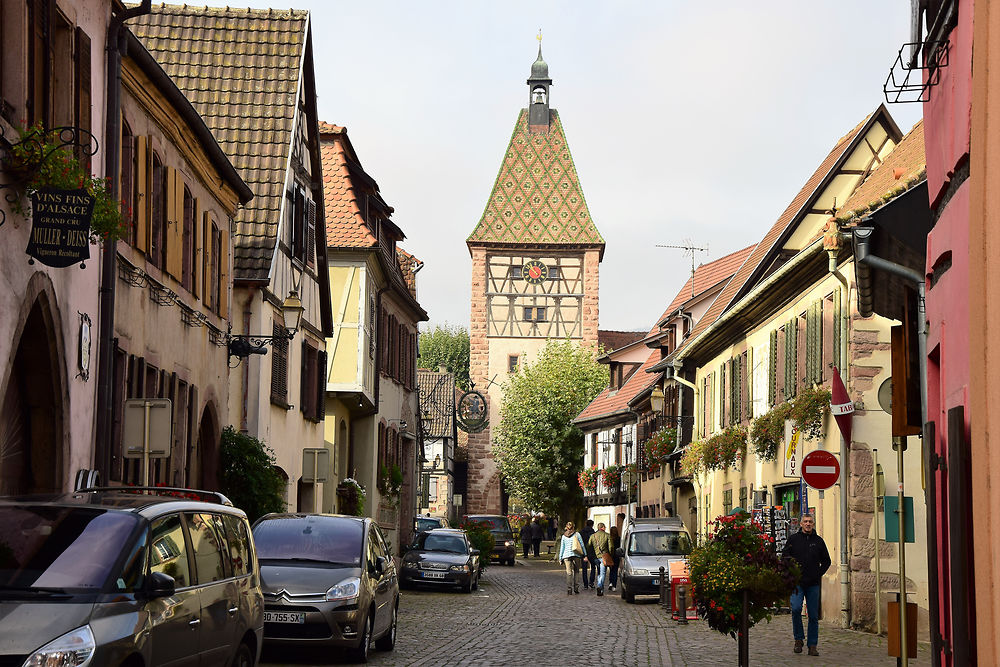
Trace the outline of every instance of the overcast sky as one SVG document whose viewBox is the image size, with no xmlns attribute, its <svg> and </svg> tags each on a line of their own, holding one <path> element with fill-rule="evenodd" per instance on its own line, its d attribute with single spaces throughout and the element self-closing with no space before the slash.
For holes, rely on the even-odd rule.
<svg viewBox="0 0 1000 667">
<path fill-rule="evenodd" d="M 418 276 L 418 297 L 434 324 L 468 325 L 470 258 L 465 240 L 483 213 L 519 110 L 528 102 L 527 76 L 537 51 L 536 31 L 543 29 L 543 53 L 552 77 L 551 106 L 559 110 L 591 214 L 607 244 L 601 268 L 600 328 L 646 331 L 690 275 L 690 256 L 655 244 L 708 246 L 696 261 L 710 261 L 760 240 L 835 142 L 883 102 L 882 85 L 901 45 L 908 40 L 910 0 L 742 1 L 551 1 L 421 0 L 343 2 L 296 0 L 294 7 L 312 10 L 320 120 L 345 125 L 366 171 L 378 181 L 384 199 L 395 208 L 394 220 L 408 237 L 403 246 L 426 264 Z M 894 104 L 888 108 L 905 134 L 920 117 L 920 105 Z M 287 8 L 287 2 L 212 2 L 208 4 Z"/>
</svg>

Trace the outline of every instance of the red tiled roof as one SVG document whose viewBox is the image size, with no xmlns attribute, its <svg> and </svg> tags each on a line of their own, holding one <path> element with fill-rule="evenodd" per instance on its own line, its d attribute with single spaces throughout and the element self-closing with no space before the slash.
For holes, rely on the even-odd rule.
<svg viewBox="0 0 1000 667">
<path fill-rule="evenodd" d="M 416 275 L 413 269 L 423 263 L 413 255 L 405 251 L 397 245 L 397 258 L 404 281 L 411 295 L 416 299 Z"/>
<path fill-rule="evenodd" d="M 739 268 L 757 245 L 752 245 L 722 257 L 709 263 L 698 266 L 693 276 L 689 278 L 659 319 L 657 323 L 676 311 L 685 303 L 691 299 L 715 287 L 720 283 L 730 278 Z M 692 289 L 692 279 L 694 283 L 694 289 Z"/>
<path fill-rule="evenodd" d="M 606 387 L 573 421 L 577 423 L 588 420 L 612 415 L 627 410 L 629 401 L 644 390 L 648 388 L 658 380 L 657 374 L 646 373 L 645 370 L 660 360 L 659 351 L 652 351 L 646 360 L 628 379 L 620 389 L 613 393 Z"/>
<path fill-rule="evenodd" d="M 819 186 L 853 143 L 858 139 L 875 114 L 871 114 L 839 140 L 758 244 L 754 247 L 749 256 L 696 325 L 681 347 L 685 347 L 720 317 L 723 312 L 738 298 L 759 267 L 770 257 L 775 246 L 792 224 L 796 221 L 801 210 L 812 197 Z"/>
<path fill-rule="evenodd" d="M 598 330 L 598 346 L 604 348 L 605 352 L 610 352 L 616 350 L 643 339 L 647 333 L 643 331 L 626 331 Z"/>
<path fill-rule="evenodd" d="M 854 211 L 868 208 L 873 203 L 877 201 L 880 207 L 882 203 L 881 198 L 890 193 L 896 188 L 921 174 L 926 167 L 923 120 L 917 122 L 907 134 L 886 158 L 855 191 L 838 211 L 838 216 Z"/>
<path fill-rule="evenodd" d="M 358 206 L 356 193 L 348 165 L 348 157 L 354 158 L 345 127 L 320 122 L 321 156 L 324 192 L 325 217 L 327 246 L 333 248 L 365 248 L 377 246 L 378 242 L 366 224 Z"/>
</svg>

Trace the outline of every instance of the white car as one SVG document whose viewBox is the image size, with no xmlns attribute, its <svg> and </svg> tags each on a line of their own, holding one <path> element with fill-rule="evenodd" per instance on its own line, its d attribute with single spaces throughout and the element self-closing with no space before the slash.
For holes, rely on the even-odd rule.
<svg viewBox="0 0 1000 667">
<path fill-rule="evenodd" d="M 633 603 L 636 595 L 659 595 L 659 567 L 663 567 L 668 574 L 670 561 L 684 560 L 692 551 L 692 542 L 680 519 L 674 518 L 655 518 L 653 519 L 632 519 L 625 527 L 622 540 L 622 547 L 617 551 L 621 559 L 619 579 L 621 597 L 629 603 Z"/>
</svg>

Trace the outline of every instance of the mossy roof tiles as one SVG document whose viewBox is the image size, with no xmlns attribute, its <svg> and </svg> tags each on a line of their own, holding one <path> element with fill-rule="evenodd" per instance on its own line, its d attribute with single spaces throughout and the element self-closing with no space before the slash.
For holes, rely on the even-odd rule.
<svg viewBox="0 0 1000 667">
<path fill-rule="evenodd" d="M 599 246 L 603 255 L 604 240 L 591 217 L 558 113 L 552 109 L 550 126 L 547 132 L 530 131 L 527 122 L 527 110 L 521 109 L 497 177 L 481 219 L 467 240 L 468 245 L 495 244 L 539 245 L 580 245 Z"/>
<path fill-rule="evenodd" d="M 266 10 L 160 5 L 152 7 L 152 13 L 129 20 L 129 27 L 190 100 L 256 197 L 236 214 L 234 241 L 234 272 L 237 279 L 258 280 L 267 278 L 275 246 L 294 123 L 301 65 L 308 32 L 309 12 L 293 10 Z"/>
</svg>

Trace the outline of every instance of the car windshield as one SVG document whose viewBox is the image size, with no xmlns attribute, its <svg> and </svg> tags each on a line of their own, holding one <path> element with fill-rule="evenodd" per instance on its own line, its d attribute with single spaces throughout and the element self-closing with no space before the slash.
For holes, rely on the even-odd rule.
<svg viewBox="0 0 1000 667">
<path fill-rule="evenodd" d="M 691 552 L 692 546 L 688 535 L 685 531 L 665 530 L 661 531 L 644 531 L 632 533 L 629 543 L 628 555 L 650 556 L 673 555 L 686 555 Z"/>
<path fill-rule="evenodd" d="M 417 548 L 429 551 L 435 551 L 460 554 L 467 554 L 468 550 L 465 541 L 461 536 L 445 534 L 424 533 L 419 535 L 416 542 Z"/>
<path fill-rule="evenodd" d="M 112 568 L 126 549 L 127 543 L 139 520 L 134 514 L 88 507 L 11 506 L 0 508 L 0 589 L 15 590 L 38 589 L 101 589 Z"/>
<path fill-rule="evenodd" d="M 492 516 L 469 516 L 468 519 L 471 522 L 481 522 L 489 524 L 491 532 L 511 532 L 510 524 L 506 517 Z"/>
<path fill-rule="evenodd" d="M 303 517 L 284 517 L 264 518 L 253 527 L 253 536 L 259 560 L 299 560 L 321 562 L 343 566 L 360 567 L 364 533 L 362 521 L 333 517 L 307 516 Z"/>
<path fill-rule="evenodd" d="M 432 518 L 418 518 L 416 521 L 416 528 L 418 532 L 432 529 L 442 527 L 440 520 Z"/>
</svg>

